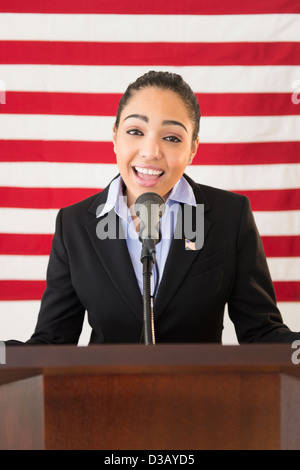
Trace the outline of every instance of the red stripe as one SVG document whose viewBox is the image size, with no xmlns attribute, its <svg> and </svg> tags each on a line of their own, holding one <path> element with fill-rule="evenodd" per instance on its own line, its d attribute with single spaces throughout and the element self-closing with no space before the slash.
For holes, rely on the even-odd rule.
<svg viewBox="0 0 300 470">
<path fill-rule="evenodd" d="M 202 94 L 196 93 L 200 107 L 202 116 L 246 116 L 291 115 L 296 115 L 300 114 L 300 106 L 295 105 L 291 98 L 293 94 L 289 93 L 211 93 Z"/>
<path fill-rule="evenodd" d="M 40 300 L 43 294 L 46 285 L 45 281 L 15 281 L 9 280 L 7 281 L 0 281 L 0 301 L 33 300 Z M 274 282 L 274 286 L 278 302 L 287 302 L 289 301 L 294 302 L 300 300 L 300 282 Z"/>
<path fill-rule="evenodd" d="M 99 188 L 91 189 L 93 188 L 34 188 L 12 187 L 0 187 L 0 195 L 1 207 L 37 208 L 40 209 L 60 208 L 65 207 L 80 201 L 99 192 Z"/>
<path fill-rule="evenodd" d="M 281 281 L 283 282 L 273 282 L 278 303 L 279 302 L 293 302 L 300 301 L 300 281 L 291 282 L 287 282 Z"/>
<path fill-rule="evenodd" d="M 53 236 L 49 234 L 8 234 L 2 233 L 0 236 L 0 254 L 5 255 L 49 255 Z M 300 256 L 300 236 L 263 236 L 262 239 L 265 251 L 267 257 L 289 257 Z"/>
<path fill-rule="evenodd" d="M 236 191 L 232 191 L 237 193 L 242 194 L 248 197 L 250 201 L 252 210 L 255 211 L 279 211 L 296 210 L 300 210 L 300 189 L 285 189 L 281 190 L 258 190 Z"/>
<path fill-rule="evenodd" d="M 62 93 L 38 92 L 6 92 L 6 104 L 1 106 L 0 109 L 2 114 L 44 114 L 67 115 L 83 115 L 116 116 L 118 104 L 122 94 Z M 269 115 L 296 115 L 300 114 L 300 106 L 296 106 L 291 99 L 291 93 L 202 93 L 204 94 L 196 93 L 200 106 L 202 116 L 246 116 Z"/>
<path fill-rule="evenodd" d="M 214 65 L 224 66 L 229 65 L 256 65 L 299 65 L 300 43 L 294 42 L 285 42 L 255 43 L 251 42 L 223 43 L 123 43 L 67 42 L 40 41 L 0 41 L 0 48 L 1 64 L 50 64 L 73 65 L 132 65 L 148 66 L 153 65 L 171 66 Z"/>
<path fill-rule="evenodd" d="M 67 115 L 87 115 L 110 116 L 116 116 L 117 109 L 121 94 L 109 94 L 77 93 L 63 93 L 41 92 L 6 92 L 6 104 L 1 106 L 1 114 L 44 114 Z M 290 95 L 288 95 L 290 101 Z"/>
<path fill-rule="evenodd" d="M 50 252 L 53 235 L 47 234 L 10 234 L 0 233 L 0 254 L 5 255 L 48 255 Z M 266 256 L 269 257 L 300 257 L 300 236 L 263 236 L 262 239 Z"/>
<path fill-rule="evenodd" d="M 113 150 L 113 146 L 112 142 L 90 142 L 68 141 L 47 141 L 25 140 L 0 140 L 0 162 L 63 162 L 86 163 L 116 163 L 116 158 Z M 200 165 L 231 165 L 254 164 L 277 164 L 282 163 L 287 164 L 300 162 L 300 142 L 274 142 L 252 143 L 222 143 L 218 144 L 200 143 L 198 152 L 193 161 L 193 164 Z"/>
<path fill-rule="evenodd" d="M 263 236 L 262 239 L 266 256 L 269 257 L 300 257 L 300 236 Z"/>
<path fill-rule="evenodd" d="M 91 196 L 99 192 L 103 188 L 40 188 L 36 187 L 32 188 L 16 187 L 0 187 L 0 207 L 28 208 L 47 209 L 56 209 L 68 206 Z M 285 189 L 281 190 L 262 190 L 232 191 L 249 197 L 251 205 L 253 211 L 277 211 L 300 210 L 300 189 Z"/>
<path fill-rule="evenodd" d="M 43 161 L 50 162 L 62 162 L 85 163 L 116 163 L 116 158 L 113 150 L 113 146 L 112 142 L 89 142 L 55 141 L 42 141 L 20 140 L 0 140 L 0 161 L 14 161 L 19 162 L 23 161 L 39 162 Z"/>
<path fill-rule="evenodd" d="M 49 255 L 50 252 L 53 235 L 49 234 L 10 234 L 2 233 L 0 236 L 0 255 Z"/>
<path fill-rule="evenodd" d="M 193 164 L 204 165 L 226 165 L 261 164 L 300 163 L 300 142 L 284 142 L 240 143 L 233 143 L 227 144 L 221 143 L 217 144 L 201 143 L 201 139 L 198 151 L 193 161 Z"/>
<path fill-rule="evenodd" d="M 50 252 L 53 235 L 49 234 L 22 234 L 0 233 L 0 255 L 49 255 Z M 265 253 L 268 258 L 275 257 L 300 257 L 300 236 L 263 236 L 262 240 L 264 247 Z"/>
<path fill-rule="evenodd" d="M 31 300 L 40 300 L 43 294 L 46 285 L 46 281 L 19 281 L 10 280 L 6 281 L 0 281 L 0 301 L 8 301 Z"/>
<path fill-rule="evenodd" d="M 210 0 L 209 2 L 196 0 L 175 1 L 173 0 L 150 0 L 139 0 L 139 2 L 129 2 L 122 0 L 84 0 L 27 0 L 25 3 L 24 0 L 0 0 L 0 12 L 49 13 L 77 13 L 130 14 L 244 14 L 281 13 L 300 13 L 300 6 L 298 2 L 294 0 L 257 0 L 250 2 L 242 2 L 239 0 Z"/>
</svg>

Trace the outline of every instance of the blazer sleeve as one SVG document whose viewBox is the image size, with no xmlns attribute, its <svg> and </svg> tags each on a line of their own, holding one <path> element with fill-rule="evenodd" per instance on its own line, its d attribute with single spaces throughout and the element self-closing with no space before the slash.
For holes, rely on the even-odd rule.
<svg viewBox="0 0 300 470">
<path fill-rule="evenodd" d="M 244 198 L 244 202 L 239 225 L 239 232 L 237 238 L 237 254 L 235 283 L 228 302 L 228 313 L 235 326 L 237 336 L 239 343 L 252 342 L 291 342 L 296 339 L 300 339 L 300 333 L 293 332 L 283 323 L 281 314 L 276 304 L 276 297 L 267 262 L 262 242 L 255 223 L 248 198 Z"/>
<path fill-rule="evenodd" d="M 32 336 L 25 344 L 41 344 L 45 343 L 58 344 L 62 343 L 69 344 L 77 344 L 82 328 L 84 318 L 85 310 L 78 297 L 73 287 L 72 282 L 68 254 L 64 245 L 63 236 L 63 209 L 59 211 L 56 221 L 56 228 L 53 240 L 47 271 L 47 282 L 45 291 L 42 298 L 41 305 L 35 330 Z"/>
</svg>

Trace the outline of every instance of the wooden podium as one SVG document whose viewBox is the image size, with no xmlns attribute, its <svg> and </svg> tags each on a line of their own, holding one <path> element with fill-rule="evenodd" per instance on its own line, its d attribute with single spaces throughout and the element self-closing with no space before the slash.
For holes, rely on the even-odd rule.
<svg viewBox="0 0 300 470">
<path fill-rule="evenodd" d="M 290 345 L 249 345 L 233 346 L 184 344 L 147 346 L 141 345 L 98 345 L 86 347 L 66 346 L 11 346 L 6 348 L 6 365 L 0 365 L 0 449 L 13 450 L 21 449 L 78 450 L 97 449 L 112 450 L 213 450 L 232 449 L 237 450 L 300 449 L 300 366 L 292 363 L 293 350 Z"/>
</svg>

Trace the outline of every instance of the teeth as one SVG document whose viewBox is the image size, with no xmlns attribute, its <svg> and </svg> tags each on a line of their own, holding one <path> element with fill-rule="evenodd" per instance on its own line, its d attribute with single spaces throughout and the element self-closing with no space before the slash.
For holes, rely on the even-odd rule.
<svg viewBox="0 0 300 470">
<path fill-rule="evenodd" d="M 160 175 L 164 172 L 161 170 L 156 170 L 150 169 L 139 167 L 135 167 L 135 170 L 140 173 L 151 175 Z"/>
</svg>

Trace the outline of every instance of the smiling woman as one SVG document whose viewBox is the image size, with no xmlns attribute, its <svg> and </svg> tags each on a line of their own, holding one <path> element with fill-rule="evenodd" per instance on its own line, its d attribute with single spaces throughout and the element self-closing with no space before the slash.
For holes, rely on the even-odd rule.
<svg viewBox="0 0 300 470">
<path fill-rule="evenodd" d="M 155 290 L 152 296 L 154 313 L 155 339 L 156 343 L 178 343 L 221 342 L 225 305 L 234 324 L 238 342 L 290 342 L 300 339 L 300 333 L 291 331 L 283 322 L 277 306 L 274 290 L 262 244 L 247 197 L 235 193 L 196 183 L 185 174 L 186 166 L 191 164 L 198 148 L 200 111 L 196 96 L 182 77 L 173 73 L 150 71 L 130 84 L 120 101 L 113 130 L 113 145 L 120 174 L 115 177 L 102 192 L 59 211 L 47 273 L 47 286 L 43 296 L 36 329 L 26 344 L 49 343 L 78 343 L 86 310 L 92 331 L 89 343 L 140 343 L 143 330 L 143 276 L 141 258 L 142 245 L 137 230 L 138 222 L 130 211 L 138 197 L 147 192 L 154 192 L 165 200 L 165 210 L 161 218 L 161 238 L 156 247 L 156 257 L 159 268 L 153 275 Z M 204 220 L 204 242 L 200 244 L 185 233 L 193 233 L 199 213 Z M 108 224 L 113 228 L 109 232 L 102 230 L 99 238 L 99 227 L 106 228 Z"/>
<path fill-rule="evenodd" d="M 171 190 L 183 174 L 188 163 L 191 163 L 198 146 L 198 137 L 193 139 L 194 126 L 189 116 L 187 107 L 178 94 L 171 90 L 151 86 L 147 86 L 134 93 L 124 106 L 114 128 L 113 140 L 119 169 L 126 188 L 126 196 L 130 207 L 139 196 L 150 188 L 166 200 Z"/>
</svg>

